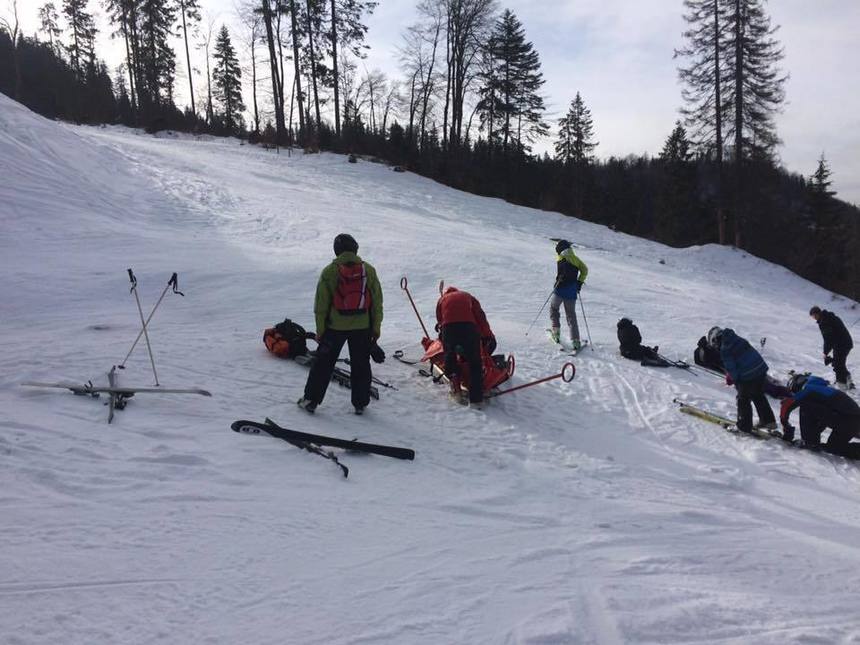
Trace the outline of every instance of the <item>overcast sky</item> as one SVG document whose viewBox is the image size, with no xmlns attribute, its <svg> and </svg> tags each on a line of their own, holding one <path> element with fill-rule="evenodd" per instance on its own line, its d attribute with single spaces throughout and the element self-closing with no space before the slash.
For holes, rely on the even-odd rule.
<svg viewBox="0 0 860 645">
<path fill-rule="evenodd" d="M 645 153 L 657 155 L 678 116 L 680 93 L 673 50 L 683 44 L 682 0 L 509 0 L 499 5 L 516 13 L 540 55 L 545 81 L 544 91 L 552 124 L 561 116 L 578 90 L 593 113 L 599 158 Z M 781 26 L 778 36 L 785 49 L 784 70 L 789 73 L 785 111 L 777 117 L 778 130 L 784 144 L 779 150 L 782 162 L 789 170 L 809 176 L 815 169 L 818 157 L 823 152 L 831 164 L 835 188 L 843 199 L 860 205 L 860 47 L 860 0 L 771 0 L 768 5 L 773 24 Z M 416 20 L 415 0 L 381 0 L 369 23 L 367 69 L 379 68 L 396 78 L 400 76 L 395 52 L 405 28 Z M 234 0 L 201 0 L 204 10 L 218 22 L 238 31 Z M 112 67 L 123 61 L 118 42 L 107 39 L 107 28 L 101 19 L 98 50 Z M 38 28 L 37 9 L 45 0 L 19 0 L 19 12 L 25 33 L 31 34 Z M 177 41 L 177 100 L 187 100 L 184 56 Z M 192 51 L 192 66 L 202 66 L 201 52 Z M 89 1 L 96 14 L 103 13 L 96 0 Z M 547 150 L 549 141 L 537 146 Z"/>
</svg>

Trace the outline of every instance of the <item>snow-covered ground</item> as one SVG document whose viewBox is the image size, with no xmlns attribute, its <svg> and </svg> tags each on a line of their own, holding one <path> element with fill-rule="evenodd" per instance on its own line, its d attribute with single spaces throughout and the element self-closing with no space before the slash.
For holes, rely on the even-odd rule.
<svg viewBox="0 0 860 645">
<path fill-rule="evenodd" d="M 860 643 L 860 468 L 841 459 L 816 456 L 770 441 L 739 438 L 676 411 L 676 395 L 733 415 L 733 391 L 705 374 L 644 368 L 617 355 L 614 323 L 626 314 L 663 353 L 689 360 L 697 339 L 715 324 L 732 327 L 755 343 L 766 336 L 764 355 L 777 375 L 791 368 L 821 371 L 819 332 L 806 313 L 815 302 L 852 320 L 860 314 L 851 304 L 769 263 L 726 248 L 671 249 L 570 218 L 456 192 L 426 179 L 334 155 L 276 154 L 235 141 L 147 135 L 125 129 L 75 127 L 46 121 L 0 95 L 0 251 L 2 322 L 0 329 L 0 643 L 187 643 Z M 261 331 L 287 316 L 311 326 L 313 290 L 336 233 L 351 231 L 384 283 L 383 347 L 418 355 L 420 328 L 398 282 L 405 274 L 425 320 L 432 316 L 439 279 L 471 291 L 482 301 L 503 350 L 517 355 L 516 384 L 559 371 L 564 360 L 544 336 L 545 319 L 524 335 L 555 278 L 552 235 L 573 239 L 591 270 L 583 296 L 596 349 L 579 354 L 575 381 L 545 384 L 495 401 L 484 413 L 458 407 L 413 368 L 389 360 L 375 374 L 397 385 L 360 418 L 352 416 L 348 391 L 333 385 L 315 417 L 296 409 L 307 371 L 266 353 Z M 109 427 L 102 402 L 61 391 L 20 387 L 22 380 L 106 382 L 106 370 L 123 359 L 140 325 L 126 270 L 134 268 L 147 312 L 175 270 L 185 297 L 168 294 L 151 326 L 152 343 L 162 386 L 205 386 L 214 398 L 138 395 Z M 277 440 L 231 433 L 232 420 L 268 417 L 295 429 L 415 448 L 415 462 L 344 453 L 351 475 L 346 481 L 332 464 Z M 122 385 L 152 385 L 149 359 L 141 345 L 120 377 Z"/>
</svg>

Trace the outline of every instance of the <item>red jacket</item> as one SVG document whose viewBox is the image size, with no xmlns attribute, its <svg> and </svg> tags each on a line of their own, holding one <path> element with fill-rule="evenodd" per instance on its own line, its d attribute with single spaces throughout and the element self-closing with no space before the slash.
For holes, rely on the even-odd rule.
<svg viewBox="0 0 860 645">
<path fill-rule="evenodd" d="M 469 322 L 476 325 L 482 338 L 494 337 L 478 299 L 467 292 L 458 290 L 453 287 L 448 287 L 437 302 L 436 315 L 440 327 L 448 324 Z"/>
</svg>

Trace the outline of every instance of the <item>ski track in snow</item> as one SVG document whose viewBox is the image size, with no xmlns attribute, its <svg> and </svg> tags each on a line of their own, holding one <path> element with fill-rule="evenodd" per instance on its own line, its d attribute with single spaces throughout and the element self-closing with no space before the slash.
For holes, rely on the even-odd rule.
<svg viewBox="0 0 860 645">
<path fill-rule="evenodd" d="M 671 400 L 679 396 L 732 416 L 734 392 L 706 373 L 646 368 L 618 356 L 614 322 L 626 314 L 668 357 L 688 360 L 698 338 L 714 324 L 733 327 L 752 342 L 767 337 L 763 353 L 777 375 L 791 368 L 821 372 L 819 334 L 805 312 L 815 301 L 853 320 L 852 304 L 760 259 L 726 248 L 670 249 L 578 220 L 453 191 L 429 180 L 371 163 L 347 164 L 343 156 L 266 151 L 231 140 L 143 134 L 129 129 L 76 127 L 45 121 L 0 95 L 0 178 L 3 329 L 0 338 L 0 461 L 0 642 L 18 645 L 41 643 L 621 643 L 860 643 L 855 597 L 860 584 L 860 468 L 841 459 L 810 455 L 773 442 L 737 437 L 677 411 Z M 385 295 L 384 348 L 419 355 L 420 328 L 398 284 L 403 274 L 428 325 L 440 279 L 473 292 L 483 303 L 502 350 L 517 356 L 516 384 L 557 372 L 567 359 L 578 366 L 573 383 L 556 381 L 494 400 L 483 413 L 450 404 L 442 387 L 393 359 L 373 369 L 394 385 L 360 419 L 351 414 L 348 391 L 333 385 L 315 417 L 295 409 L 307 370 L 267 355 L 262 330 L 287 316 L 311 327 L 313 290 L 335 234 L 350 230 L 380 274 Z M 174 270 L 185 298 L 168 293 L 149 329 L 162 385 L 206 387 L 214 397 L 137 395 L 108 427 L 105 400 L 17 385 L 24 380 L 107 382 L 107 370 L 125 356 L 140 324 L 124 269 L 133 267 L 147 314 Z M 524 335 L 555 277 L 551 235 L 572 238 L 591 271 L 583 296 L 595 347 L 570 358 L 552 348 L 539 326 Z M 414 463 L 342 452 L 351 474 L 347 481 L 331 463 L 270 438 L 237 435 L 228 428 L 234 419 L 267 417 L 295 429 L 415 448 Z M 119 375 L 121 385 L 153 385 L 143 343 Z"/>
</svg>

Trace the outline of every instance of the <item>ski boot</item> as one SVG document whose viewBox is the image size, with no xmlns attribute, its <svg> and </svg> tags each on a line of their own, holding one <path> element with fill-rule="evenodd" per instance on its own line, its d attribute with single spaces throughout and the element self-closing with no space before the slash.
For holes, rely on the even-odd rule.
<svg viewBox="0 0 860 645">
<path fill-rule="evenodd" d="M 557 344 L 560 344 L 560 328 L 555 328 L 555 327 L 550 330 L 550 337 L 553 342 Z"/>
<path fill-rule="evenodd" d="M 309 413 L 313 415 L 318 405 L 317 403 L 303 397 L 297 401 L 297 405 Z"/>
</svg>

